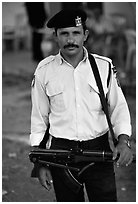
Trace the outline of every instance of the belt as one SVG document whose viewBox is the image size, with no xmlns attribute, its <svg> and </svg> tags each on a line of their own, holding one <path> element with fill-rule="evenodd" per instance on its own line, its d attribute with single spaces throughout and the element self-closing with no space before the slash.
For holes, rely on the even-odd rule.
<svg viewBox="0 0 138 204">
<path fill-rule="evenodd" d="M 53 136 L 52 138 L 51 149 L 69 149 L 67 150 L 74 149 L 87 149 L 102 150 L 106 150 L 110 151 L 110 149 L 108 139 L 108 131 L 107 133 L 101 136 L 94 139 L 89 140 L 85 141 L 76 141 L 63 138 L 57 138 Z"/>
</svg>

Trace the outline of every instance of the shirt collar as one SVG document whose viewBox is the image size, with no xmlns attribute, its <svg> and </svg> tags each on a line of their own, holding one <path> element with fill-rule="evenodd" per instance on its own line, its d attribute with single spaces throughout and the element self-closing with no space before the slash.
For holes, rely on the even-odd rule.
<svg viewBox="0 0 138 204">
<path fill-rule="evenodd" d="M 67 63 L 65 59 L 63 58 L 61 54 L 61 50 L 59 50 L 59 52 L 56 56 L 56 60 L 59 65 L 62 65 L 63 62 L 66 62 Z M 84 52 L 84 56 L 82 61 L 85 61 L 88 57 L 88 52 L 86 48 L 84 46 L 83 48 Z"/>
</svg>

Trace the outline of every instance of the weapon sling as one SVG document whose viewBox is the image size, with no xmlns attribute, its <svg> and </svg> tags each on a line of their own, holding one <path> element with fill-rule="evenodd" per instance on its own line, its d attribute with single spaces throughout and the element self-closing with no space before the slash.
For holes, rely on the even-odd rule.
<svg viewBox="0 0 138 204">
<path fill-rule="evenodd" d="M 89 59 L 93 73 L 99 90 L 100 95 L 99 93 L 99 95 L 103 109 L 104 113 L 105 113 L 108 124 L 112 139 L 113 143 L 113 148 L 115 148 L 115 144 L 116 142 L 114 133 L 111 122 L 109 115 L 107 103 L 103 89 L 101 78 L 100 76 L 96 62 L 94 58 L 91 54 L 87 55 L 89 56 Z M 109 68 L 110 70 L 110 67 Z"/>
</svg>

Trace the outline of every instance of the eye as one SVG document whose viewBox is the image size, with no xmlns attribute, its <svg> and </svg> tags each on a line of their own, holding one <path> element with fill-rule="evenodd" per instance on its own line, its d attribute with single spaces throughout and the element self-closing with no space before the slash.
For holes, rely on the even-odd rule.
<svg viewBox="0 0 138 204">
<path fill-rule="evenodd" d="M 81 34 L 80 31 L 74 31 L 73 34 L 76 35 L 80 35 Z"/>
<path fill-rule="evenodd" d="M 69 35 L 68 34 L 68 32 L 64 31 L 60 33 L 60 35 L 65 36 Z"/>
</svg>

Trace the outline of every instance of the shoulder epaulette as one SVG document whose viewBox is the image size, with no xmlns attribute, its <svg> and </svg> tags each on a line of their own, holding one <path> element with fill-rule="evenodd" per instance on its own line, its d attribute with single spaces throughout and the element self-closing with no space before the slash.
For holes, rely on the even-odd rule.
<svg viewBox="0 0 138 204">
<path fill-rule="evenodd" d="M 95 54 L 93 54 L 94 57 L 108 62 L 111 63 L 112 63 L 112 60 L 110 58 L 103 56 Z"/>
<path fill-rule="evenodd" d="M 38 65 L 35 72 L 39 69 L 45 66 L 46 65 L 47 65 L 55 59 L 55 56 L 52 55 L 42 60 Z"/>
<path fill-rule="evenodd" d="M 107 88 L 109 85 L 111 74 L 111 63 L 109 63 L 109 69 L 107 81 Z"/>
<path fill-rule="evenodd" d="M 107 80 L 107 88 L 109 85 L 111 73 L 111 66 L 112 60 L 110 58 L 102 56 L 95 54 L 92 55 L 95 57 L 95 58 L 103 60 L 109 63 L 109 68 Z"/>
</svg>

